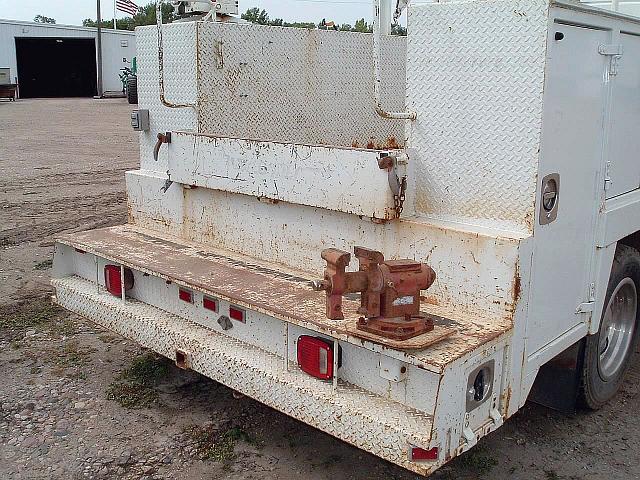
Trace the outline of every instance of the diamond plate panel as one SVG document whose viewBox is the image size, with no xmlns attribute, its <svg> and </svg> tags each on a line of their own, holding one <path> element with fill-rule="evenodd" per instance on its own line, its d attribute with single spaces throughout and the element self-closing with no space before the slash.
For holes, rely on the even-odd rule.
<svg viewBox="0 0 640 480">
<path fill-rule="evenodd" d="M 200 77 L 198 98 L 200 106 L 199 132 L 214 135 L 280 141 L 290 143 L 360 146 L 388 144 L 404 144 L 404 121 L 383 119 L 374 112 L 373 93 L 372 36 L 367 34 L 239 24 L 199 23 Z M 383 43 L 383 101 L 386 108 L 397 111 L 405 110 L 405 62 L 406 38 L 388 36 Z"/>
<path fill-rule="evenodd" d="M 167 158 L 166 149 L 161 149 L 158 162 L 154 161 L 152 153 L 157 133 L 177 129 L 196 130 L 196 111 L 191 108 L 168 108 L 161 104 L 159 92 L 157 26 L 148 26 L 136 28 L 138 71 L 138 87 L 139 107 L 150 110 L 150 131 L 140 133 L 140 148 L 141 168 L 163 172 L 167 171 Z M 192 22 L 165 24 L 163 30 L 165 86 L 165 96 L 168 101 L 179 103 L 195 103 L 197 88 L 196 75 L 196 24 Z"/>
<path fill-rule="evenodd" d="M 525 232 L 532 231 L 539 145 L 540 141 L 548 7 L 547 0 L 450 2 L 412 6 L 410 10 L 407 65 L 409 109 L 415 110 L 418 116 L 411 129 L 409 143 L 416 151 L 416 211 L 442 219 Z"/>
<path fill-rule="evenodd" d="M 433 424 L 431 416 L 386 399 L 355 386 L 341 382 L 334 393 L 330 383 L 318 381 L 294 367 L 285 372 L 282 358 L 196 324 L 185 319 L 137 301 L 123 301 L 103 291 L 98 292 L 95 284 L 74 276 L 52 281 L 59 304 L 109 329 L 125 336 L 169 358 L 174 358 L 176 349 L 189 352 L 193 369 L 267 405 L 378 456 L 418 473 L 425 474 L 437 468 L 435 463 L 419 464 L 407 462 L 407 446 L 411 444 L 428 448 Z"/>
</svg>

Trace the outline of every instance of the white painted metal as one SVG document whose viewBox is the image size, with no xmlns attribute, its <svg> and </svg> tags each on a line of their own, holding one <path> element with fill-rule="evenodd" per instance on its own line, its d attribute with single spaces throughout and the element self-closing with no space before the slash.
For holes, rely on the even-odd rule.
<svg viewBox="0 0 640 480">
<path fill-rule="evenodd" d="M 584 320 L 584 315 L 574 313 L 580 303 L 589 302 L 590 264 L 594 249 L 594 223 L 598 190 L 603 190 L 603 185 L 596 185 L 597 179 L 595 173 L 601 163 L 603 134 L 602 117 L 604 101 L 602 81 L 608 59 L 598 54 L 598 46 L 608 41 L 607 31 L 555 23 L 549 30 L 548 52 L 549 58 L 545 87 L 546 106 L 544 111 L 539 178 L 551 173 L 558 173 L 560 177 L 559 210 L 557 220 L 547 225 L 536 226 L 534 235 L 535 249 L 531 281 L 533 286 L 527 328 L 529 332 L 545 332 L 544 336 L 537 334 L 528 335 L 527 350 L 532 353 Z M 563 40 L 554 40 L 556 32 L 564 36 Z M 574 88 L 579 80 L 580 88 Z"/>
<path fill-rule="evenodd" d="M 318 146 L 296 145 L 200 135 L 179 132 L 173 134 L 169 150 L 168 174 L 173 181 L 184 184 L 298 204 L 318 207 L 382 219 L 396 218 L 393 195 L 389 188 L 388 172 L 379 168 L 378 161 L 383 153 L 372 150 Z"/>
<path fill-rule="evenodd" d="M 609 144 L 608 167 L 608 177 L 609 183 L 606 197 L 610 198 L 640 188 L 640 163 L 637 156 L 640 151 L 640 137 L 634 127 L 637 123 L 640 112 L 640 59 L 640 37 L 635 34 L 623 32 L 615 36 L 615 45 L 619 45 L 623 54 L 618 60 L 617 75 L 611 80 L 616 84 L 611 93 L 611 127 Z"/>
<path fill-rule="evenodd" d="M 524 234 L 532 232 L 540 139 L 547 25 L 547 3 L 542 1 L 527 2 L 501 0 L 492 2 L 477 1 L 411 5 L 409 12 L 408 27 L 407 82 L 408 108 L 417 112 L 418 119 L 412 123 L 409 144 L 417 153 L 415 184 L 416 211 L 433 217 L 465 223 L 498 226 Z"/>
<path fill-rule="evenodd" d="M 13 76 L 12 82 L 19 76 L 16 59 L 15 38 L 26 37 L 57 37 L 96 38 L 96 29 L 84 27 L 52 24 L 46 24 L 0 19 L 0 66 L 10 67 Z M 102 28 L 103 64 L 103 79 L 105 91 L 118 92 L 122 90 L 122 84 L 119 78 L 120 69 L 131 65 L 131 61 L 136 55 L 136 38 L 134 33 L 120 30 L 116 31 Z"/>
<path fill-rule="evenodd" d="M 206 189 L 182 189 L 175 183 L 164 195 L 160 190 L 165 182 L 163 178 L 141 171 L 126 173 L 130 221 L 136 225 L 235 252 L 244 253 L 321 276 L 325 264 L 318 253 L 329 246 L 351 251 L 356 244 L 383 251 L 388 258 L 407 257 L 426 262 L 434 268 L 438 276 L 437 281 L 427 292 L 428 302 L 477 316 L 492 324 L 510 320 L 516 299 L 514 290 L 518 260 L 518 239 L 505 236 L 495 237 L 480 229 L 463 229 L 451 224 L 426 222 L 416 218 L 380 224 L 349 214 L 299 205 L 265 203 L 248 196 Z"/>
</svg>

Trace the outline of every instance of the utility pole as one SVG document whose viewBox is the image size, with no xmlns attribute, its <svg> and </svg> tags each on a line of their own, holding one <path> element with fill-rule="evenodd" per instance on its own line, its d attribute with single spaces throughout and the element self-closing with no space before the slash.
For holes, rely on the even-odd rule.
<svg viewBox="0 0 640 480">
<path fill-rule="evenodd" d="M 101 0 L 97 0 L 97 98 L 103 98 L 103 89 L 102 66 L 102 46 L 101 11 L 101 6 L 100 4 Z"/>
</svg>

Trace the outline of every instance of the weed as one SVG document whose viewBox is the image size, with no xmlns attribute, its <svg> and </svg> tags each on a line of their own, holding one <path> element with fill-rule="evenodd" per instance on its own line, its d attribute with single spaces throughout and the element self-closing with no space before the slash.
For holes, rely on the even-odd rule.
<svg viewBox="0 0 640 480">
<path fill-rule="evenodd" d="M 169 372 L 168 365 L 164 359 L 153 354 L 147 353 L 136 357 L 128 368 L 119 375 L 119 379 L 144 386 L 154 386 L 160 380 L 166 377 Z"/>
<path fill-rule="evenodd" d="M 106 394 L 106 399 L 115 401 L 123 407 L 131 409 L 137 409 L 150 406 L 158 400 L 158 394 L 154 389 L 142 387 L 139 385 L 129 383 L 115 382 L 108 387 Z"/>
<path fill-rule="evenodd" d="M 560 480 L 561 477 L 553 470 L 549 470 L 545 469 L 544 471 L 545 475 L 545 478 L 548 480 Z"/>
<path fill-rule="evenodd" d="M 36 298 L 20 303 L 7 305 L 0 307 L 0 330 L 13 333 L 12 339 L 16 333 L 22 335 L 28 328 L 40 327 L 50 323 L 59 318 L 64 314 L 64 310 L 57 306 L 51 304 L 47 298 Z"/>
<path fill-rule="evenodd" d="M 461 463 L 469 470 L 471 470 L 477 474 L 482 475 L 487 473 L 493 469 L 498 464 L 497 460 L 489 456 L 480 448 L 476 447 L 476 449 L 469 452 L 460 458 Z"/>
<path fill-rule="evenodd" d="M 116 335 L 112 335 L 108 333 L 104 333 L 99 335 L 98 338 L 100 340 L 104 343 L 107 344 L 112 344 L 117 343 L 120 339 L 121 338 Z"/>
<path fill-rule="evenodd" d="M 80 348 L 77 341 L 70 341 L 65 343 L 61 350 L 49 350 L 50 354 L 55 355 L 53 358 L 53 362 L 58 366 L 64 369 L 71 367 L 78 367 L 87 365 L 89 363 L 91 354 L 96 352 L 97 350 L 91 347 Z"/>
<path fill-rule="evenodd" d="M 228 463 L 236 457 L 234 452 L 236 444 L 240 441 L 250 444 L 255 444 L 254 440 L 249 434 L 239 427 L 232 427 L 225 430 L 219 430 L 212 426 L 202 426 L 194 425 L 184 430 L 195 442 L 198 455 L 203 459 L 209 459 L 221 463 Z"/>
<path fill-rule="evenodd" d="M 107 399 L 115 401 L 125 408 L 134 409 L 147 407 L 158 401 L 158 392 L 153 388 L 159 381 L 167 376 L 169 371 L 168 366 L 165 360 L 149 353 L 146 354 L 137 356 L 125 370 L 118 375 L 108 388 L 106 394 Z"/>
<path fill-rule="evenodd" d="M 41 271 L 50 269 L 53 265 L 53 260 L 51 259 L 47 259 L 38 263 L 34 266 L 34 269 L 37 270 Z"/>
</svg>

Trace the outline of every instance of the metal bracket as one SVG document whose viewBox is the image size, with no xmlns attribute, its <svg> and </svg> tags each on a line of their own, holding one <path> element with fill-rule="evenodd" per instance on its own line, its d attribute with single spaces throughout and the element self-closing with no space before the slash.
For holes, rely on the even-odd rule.
<svg viewBox="0 0 640 480">
<path fill-rule="evenodd" d="M 587 313 L 592 313 L 595 308 L 595 282 L 591 282 L 589 285 L 589 300 L 578 305 L 576 309 L 576 314 Z"/>
<path fill-rule="evenodd" d="M 584 302 L 578 305 L 576 309 L 576 314 L 587 313 L 592 313 L 594 310 L 595 304 L 594 300 L 589 302 Z"/>
<path fill-rule="evenodd" d="M 619 60 L 623 54 L 623 46 L 620 44 L 600 44 L 598 47 L 598 53 L 601 55 L 610 57 L 610 62 L 609 75 L 612 76 L 617 75 L 618 71 L 619 64 Z"/>
<path fill-rule="evenodd" d="M 162 193 L 166 193 L 169 188 L 173 183 L 173 181 L 169 179 L 167 179 L 164 184 L 161 188 Z"/>
</svg>

